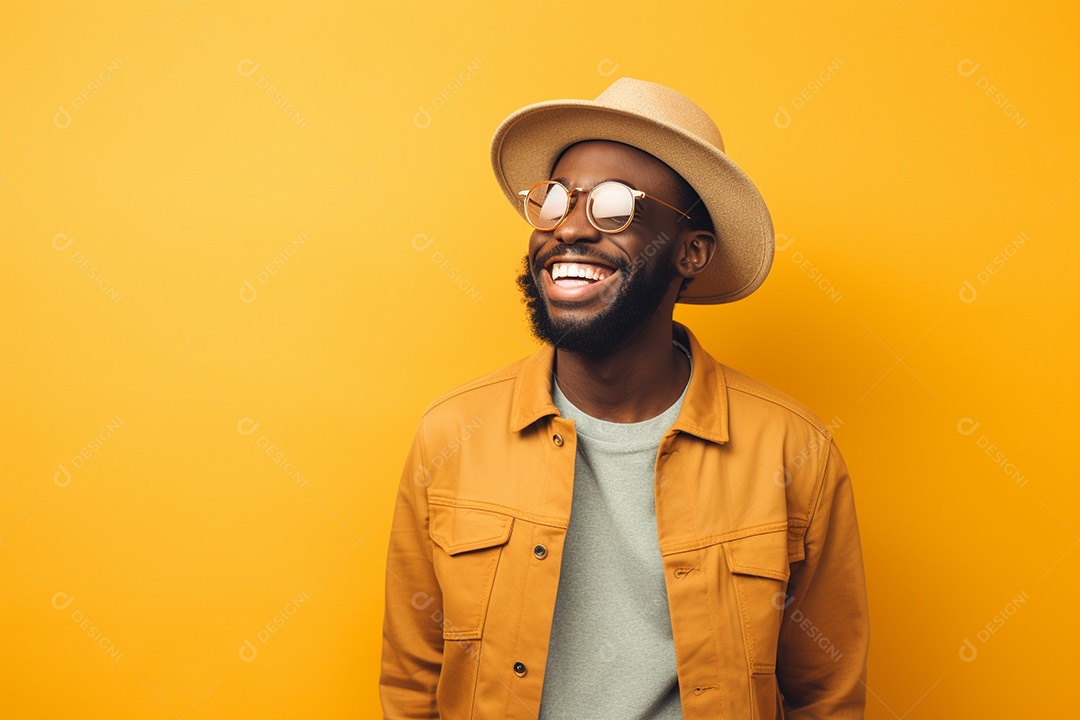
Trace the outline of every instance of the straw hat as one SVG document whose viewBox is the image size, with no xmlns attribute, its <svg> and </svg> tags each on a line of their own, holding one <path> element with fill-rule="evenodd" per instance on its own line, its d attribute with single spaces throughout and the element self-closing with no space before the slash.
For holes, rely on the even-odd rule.
<svg viewBox="0 0 1080 720">
<path fill-rule="evenodd" d="M 744 172 L 725 154 L 723 141 L 717 126 L 701 108 L 680 93 L 659 84 L 628 78 L 619 78 L 593 101 L 568 99 L 536 103 L 517 110 L 499 125 L 492 140 L 491 161 L 498 183 L 519 214 L 525 215 L 519 192 L 548 177 L 560 153 L 570 145 L 583 140 L 609 140 L 628 144 L 655 156 L 680 174 L 699 194 L 711 217 L 719 243 L 709 264 L 676 300 L 688 304 L 720 304 L 744 298 L 761 285 L 770 270 L 774 252 L 774 236 L 771 218 L 761 194 Z"/>
</svg>

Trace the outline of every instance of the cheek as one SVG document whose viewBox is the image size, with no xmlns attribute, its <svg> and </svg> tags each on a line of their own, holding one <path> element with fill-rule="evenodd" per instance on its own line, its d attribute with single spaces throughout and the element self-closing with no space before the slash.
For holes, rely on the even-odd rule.
<svg viewBox="0 0 1080 720">
<path fill-rule="evenodd" d="M 647 229 L 643 229 L 641 233 L 636 233 L 632 241 L 624 245 L 632 270 L 637 272 L 655 264 L 658 255 L 662 255 L 671 239 L 666 238 L 661 232 L 654 233 Z"/>
<path fill-rule="evenodd" d="M 543 233 L 535 229 L 530 236 L 528 246 L 528 253 L 531 264 L 535 265 L 538 254 L 543 248 L 550 236 L 550 233 Z"/>
</svg>

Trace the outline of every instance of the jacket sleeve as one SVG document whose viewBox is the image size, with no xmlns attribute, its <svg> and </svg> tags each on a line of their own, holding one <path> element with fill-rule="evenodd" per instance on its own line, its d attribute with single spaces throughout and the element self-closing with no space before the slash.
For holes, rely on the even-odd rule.
<svg viewBox="0 0 1080 720">
<path fill-rule="evenodd" d="M 385 608 L 379 689 L 384 716 L 387 720 L 437 718 L 436 690 L 441 670 L 443 648 L 442 627 L 442 595 L 432 564 L 432 542 L 428 533 L 427 487 L 430 483 L 423 449 L 423 428 L 422 421 L 416 432 L 401 475 L 396 497 L 386 563 Z"/>
<path fill-rule="evenodd" d="M 781 626 L 777 659 L 777 676 L 787 720 L 860 720 L 864 717 L 866 694 L 866 671 L 869 643 L 869 615 L 863 561 L 852 487 L 846 465 L 833 439 L 825 450 L 824 466 L 805 538 L 805 559 L 792 565 L 785 614 Z"/>
</svg>

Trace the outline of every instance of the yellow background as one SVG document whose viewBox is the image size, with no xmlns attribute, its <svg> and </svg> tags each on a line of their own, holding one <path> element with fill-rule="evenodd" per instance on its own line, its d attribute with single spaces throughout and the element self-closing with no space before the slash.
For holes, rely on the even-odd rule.
<svg viewBox="0 0 1080 720">
<path fill-rule="evenodd" d="M 1078 369 L 1078 6 L 1064 2 L 668 3 L 225 3 L 163 0 L 159 2 L 6 4 L 0 14 L 4 113 L 0 152 L 0 204 L 7 271 L 0 288 L 3 315 L 0 716 L 14 718 L 376 717 L 385 548 L 396 482 L 420 412 L 438 394 L 536 350 L 514 282 L 529 231 L 497 189 L 488 164 L 488 141 L 500 119 L 523 104 L 560 97 L 592 98 L 621 75 L 667 83 L 706 107 L 771 208 L 779 246 L 770 278 L 751 298 L 726 306 L 678 307 L 676 313 L 718 359 L 793 395 L 832 424 L 853 476 L 865 554 L 872 619 L 868 718 L 1075 717 L 1079 518 L 1077 493 Z"/>
</svg>

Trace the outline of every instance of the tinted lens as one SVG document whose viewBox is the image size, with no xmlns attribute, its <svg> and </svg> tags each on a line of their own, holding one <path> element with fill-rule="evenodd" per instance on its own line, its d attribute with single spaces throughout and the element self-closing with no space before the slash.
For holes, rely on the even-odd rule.
<svg viewBox="0 0 1080 720">
<path fill-rule="evenodd" d="M 530 223 L 539 229 L 546 230 L 555 227 L 561 220 L 566 210 L 568 203 L 568 197 L 566 189 L 560 184 L 552 182 L 546 182 L 538 185 L 531 189 L 525 200 L 526 215 Z"/>
<path fill-rule="evenodd" d="M 609 181 L 597 185 L 589 195 L 588 209 L 593 221 L 599 229 L 609 232 L 616 232 L 626 227 L 629 223 L 633 213 L 635 200 L 629 187 L 617 182 Z"/>
</svg>

